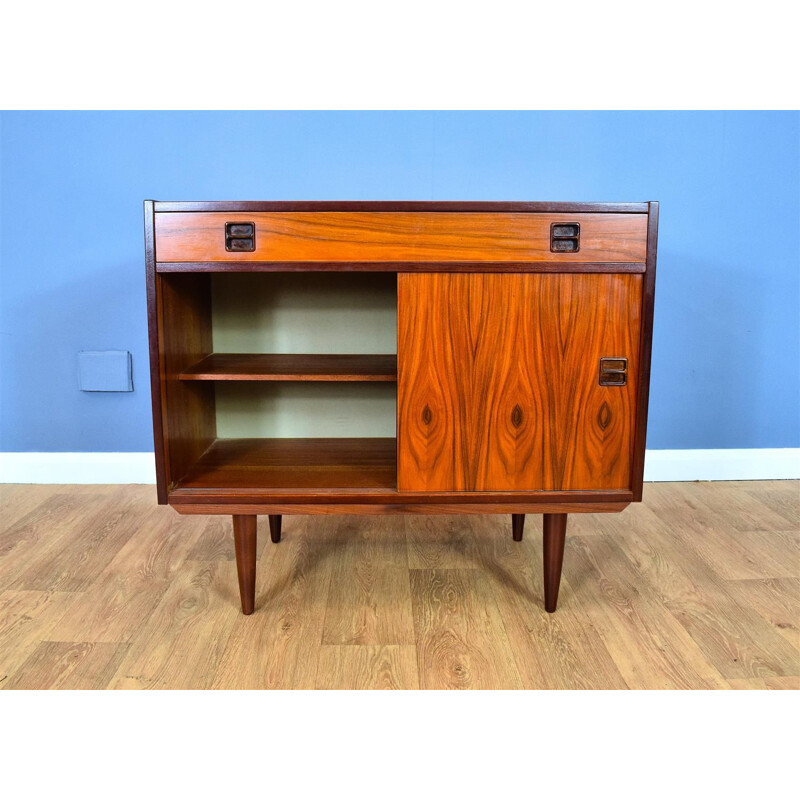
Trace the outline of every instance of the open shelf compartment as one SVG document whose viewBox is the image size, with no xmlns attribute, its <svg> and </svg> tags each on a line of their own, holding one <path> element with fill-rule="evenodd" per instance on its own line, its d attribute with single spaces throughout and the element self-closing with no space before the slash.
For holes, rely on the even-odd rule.
<svg viewBox="0 0 800 800">
<path fill-rule="evenodd" d="M 235 439 L 217 439 L 192 467 L 178 485 L 178 489 L 277 489 L 385 489 L 394 490 L 396 486 L 396 440 L 391 438 L 239 438 Z"/>
<path fill-rule="evenodd" d="M 158 275 L 160 334 L 164 374 L 162 392 L 166 446 L 167 486 L 171 490 L 267 490 L 394 491 L 396 487 L 397 282 L 395 275 L 366 273 L 352 275 L 264 274 L 188 274 Z"/>
</svg>

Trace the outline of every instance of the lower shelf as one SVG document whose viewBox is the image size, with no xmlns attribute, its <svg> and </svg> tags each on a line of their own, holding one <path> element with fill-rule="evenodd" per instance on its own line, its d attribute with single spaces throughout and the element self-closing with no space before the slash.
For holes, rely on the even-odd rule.
<svg viewBox="0 0 800 800">
<path fill-rule="evenodd" d="M 396 440 L 392 438 L 299 438 L 293 439 L 250 438 L 246 439 L 217 439 L 179 483 L 180 489 L 396 489 Z"/>
<path fill-rule="evenodd" d="M 243 514 L 388 513 L 564 513 L 621 511 L 633 498 L 631 491 L 588 491 L 398 492 L 396 488 L 396 438 L 236 438 L 217 439 L 169 493 L 169 503 L 181 513 Z"/>
</svg>

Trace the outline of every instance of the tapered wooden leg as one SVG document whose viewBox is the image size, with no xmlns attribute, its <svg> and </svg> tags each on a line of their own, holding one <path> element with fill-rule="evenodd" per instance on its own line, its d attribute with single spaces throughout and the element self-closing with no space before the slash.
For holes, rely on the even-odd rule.
<svg viewBox="0 0 800 800">
<path fill-rule="evenodd" d="M 512 514 L 512 532 L 513 540 L 518 542 L 522 541 L 525 518 L 525 514 Z"/>
<path fill-rule="evenodd" d="M 253 613 L 255 605 L 256 556 L 257 542 L 257 517 L 253 515 L 233 515 L 233 527 L 236 559 L 241 603 L 243 614 L 248 615 Z"/>
<path fill-rule="evenodd" d="M 269 520 L 269 524 L 271 540 L 273 543 L 277 543 L 281 541 L 281 529 L 282 515 L 269 515 L 268 520 Z"/>
<path fill-rule="evenodd" d="M 567 514 L 543 514 L 543 554 L 545 601 L 545 608 L 547 612 L 552 613 L 556 610 L 561 576 L 567 523 Z"/>
</svg>

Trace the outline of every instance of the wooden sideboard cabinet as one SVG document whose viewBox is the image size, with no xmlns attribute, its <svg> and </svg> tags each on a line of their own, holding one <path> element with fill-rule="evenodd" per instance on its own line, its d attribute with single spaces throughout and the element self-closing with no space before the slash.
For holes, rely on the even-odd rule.
<svg viewBox="0 0 800 800">
<path fill-rule="evenodd" d="M 509 514 L 514 541 L 522 540 L 525 514 L 543 514 L 545 609 L 556 609 L 568 513 L 620 511 L 642 497 L 658 224 L 658 203 L 196 202 L 144 202 L 152 393 L 158 500 L 185 514 L 231 514 L 243 613 L 255 609 L 256 515 L 268 515 L 272 542 L 280 542 L 282 514 Z"/>
</svg>

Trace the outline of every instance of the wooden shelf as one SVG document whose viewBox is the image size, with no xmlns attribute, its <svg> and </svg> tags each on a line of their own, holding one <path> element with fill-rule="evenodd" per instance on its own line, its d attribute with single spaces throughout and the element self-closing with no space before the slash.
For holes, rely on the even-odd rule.
<svg viewBox="0 0 800 800">
<path fill-rule="evenodd" d="M 256 354 L 213 353 L 179 373 L 180 380 L 223 381 L 321 381 L 397 382 L 397 355 L 381 354 Z"/>
<path fill-rule="evenodd" d="M 183 489 L 396 489 L 396 440 L 392 438 L 303 438 L 297 439 L 249 438 L 245 439 L 217 439 L 191 468 L 178 487 Z"/>
</svg>

